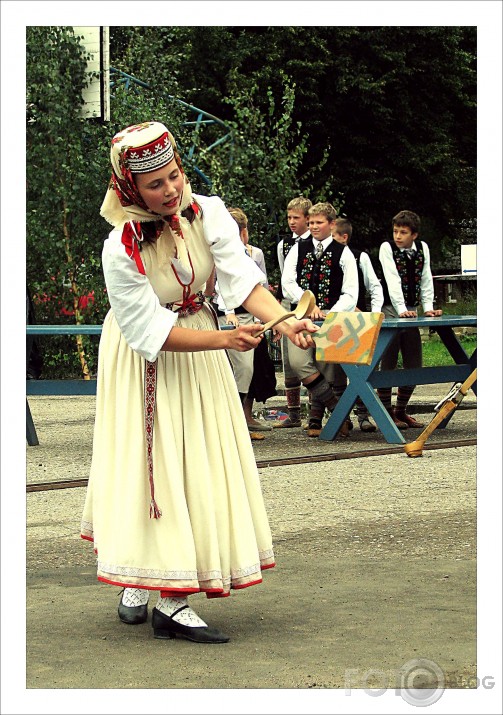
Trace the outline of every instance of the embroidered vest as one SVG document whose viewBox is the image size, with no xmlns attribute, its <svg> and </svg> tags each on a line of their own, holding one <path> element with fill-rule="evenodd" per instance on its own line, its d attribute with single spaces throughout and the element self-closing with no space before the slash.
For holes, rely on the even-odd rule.
<svg viewBox="0 0 503 715">
<path fill-rule="evenodd" d="M 283 242 L 282 247 L 283 258 L 285 259 L 291 249 L 296 242 L 296 239 L 290 234 L 280 238 Z M 281 301 L 284 297 L 282 289 L 281 280 L 281 275 L 280 278 L 275 296 L 277 300 Z M 313 240 L 310 233 L 309 236 L 303 239 L 299 239 L 299 242 Z"/>
<path fill-rule="evenodd" d="M 389 241 L 397 271 L 401 281 L 403 295 L 406 306 L 415 307 L 419 305 L 420 301 L 421 279 L 424 266 L 424 252 L 421 240 L 417 239 L 415 241 L 416 252 L 413 258 L 408 258 L 406 252 L 398 249 L 393 241 Z M 390 305 L 391 301 L 387 284 L 383 274 L 382 282 L 384 297 L 384 304 Z"/>
<path fill-rule="evenodd" d="M 366 290 L 363 273 L 360 264 L 360 259 L 362 252 L 361 250 L 354 248 L 348 246 L 348 247 L 355 257 L 357 265 L 358 277 L 358 297 L 356 307 L 363 312 L 367 312 L 366 295 Z"/>
<path fill-rule="evenodd" d="M 315 260 L 312 239 L 298 242 L 297 281 L 298 285 L 304 290 L 310 289 L 316 297 L 316 303 L 320 309 L 328 312 L 340 297 L 343 280 L 343 271 L 339 264 L 342 253 L 345 247 L 335 241 L 330 244 L 323 254 L 319 262 Z"/>
</svg>

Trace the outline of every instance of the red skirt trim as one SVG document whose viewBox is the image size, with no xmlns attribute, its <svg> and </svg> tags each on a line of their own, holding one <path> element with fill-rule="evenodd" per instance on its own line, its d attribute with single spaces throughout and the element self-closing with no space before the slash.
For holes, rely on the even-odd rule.
<svg viewBox="0 0 503 715">
<path fill-rule="evenodd" d="M 178 589 L 174 588 L 166 589 L 160 589 L 159 587 L 141 586 L 142 590 L 165 591 L 180 596 L 186 596 L 198 593 L 206 593 L 207 598 L 213 598 L 226 597 L 230 596 L 230 592 L 224 592 L 223 589 Z M 104 583 L 125 588 L 139 588 L 138 584 L 126 584 L 117 582 L 98 576 L 97 580 Z M 262 578 L 245 584 L 230 587 L 234 590 L 238 590 L 262 583 Z M 276 562 L 270 564 L 261 566 L 261 571 L 276 567 Z M 81 534 L 81 538 L 94 543 L 94 538 Z M 97 549 L 94 549 L 94 553 L 97 555 Z"/>
<path fill-rule="evenodd" d="M 258 579 L 258 580 L 244 584 L 240 585 L 233 586 L 234 591 L 235 590 L 247 588 L 247 587 L 255 585 L 262 583 L 262 579 Z"/>
</svg>

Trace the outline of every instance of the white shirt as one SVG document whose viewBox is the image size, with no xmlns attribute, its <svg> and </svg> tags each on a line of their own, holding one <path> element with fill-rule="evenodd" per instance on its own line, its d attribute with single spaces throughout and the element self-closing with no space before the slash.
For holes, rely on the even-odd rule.
<svg viewBox="0 0 503 715">
<path fill-rule="evenodd" d="M 365 289 L 369 293 L 371 301 L 371 312 L 381 312 L 384 300 L 382 285 L 375 272 L 369 256 L 366 252 L 361 252 L 359 264 L 363 276 Z"/>
<path fill-rule="evenodd" d="M 284 269 L 284 265 L 285 259 L 283 252 L 284 239 L 281 239 L 277 246 L 277 251 L 278 261 L 280 269 L 280 274 L 282 274 Z M 294 233 L 292 234 L 292 238 L 294 238 L 296 244 L 300 239 L 304 239 L 310 236 L 310 231 L 308 230 L 300 236 Z"/>
<path fill-rule="evenodd" d="M 414 306 L 408 307 L 406 304 L 402 289 L 401 279 L 400 279 L 393 256 L 392 248 L 389 242 L 385 242 L 381 244 L 379 252 L 379 258 L 387 285 L 392 305 L 398 315 L 408 310 L 415 310 Z M 433 310 L 434 287 L 430 264 L 430 259 L 429 248 L 425 242 L 421 240 L 424 256 L 424 265 L 421 277 L 420 288 L 420 296 L 423 312 Z M 410 248 L 417 250 L 414 242 Z M 401 249 L 402 252 L 406 249 Z"/>
<path fill-rule="evenodd" d="M 263 284 L 265 288 L 269 289 L 269 286 L 267 278 L 267 272 L 264 253 L 261 249 L 255 246 L 247 245 L 246 248 L 243 244 L 243 248 L 257 265 L 265 276 L 265 281 Z M 216 302 L 219 310 L 227 314 L 234 314 L 234 309 L 227 309 L 225 305 L 222 297 L 220 294 L 218 282 L 218 270 L 217 273 L 217 279 L 215 283 L 214 291 L 216 295 Z"/>
<path fill-rule="evenodd" d="M 341 290 L 341 294 L 335 304 L 331 307 L 330 312 L 349 311 L 354 311 L 358 297 L 358 276 L 356 260 L 350 249 L 346 246 L 342 252 L 339 264 L 343 272 L 343 281 Z M 298 243 L 293 245 L 286 258 L 282 275 L 282 287 L 284 296 L 296 305 L 304 292 L 297 282 Z M 324 251 L 332 243 L 333 239 L 331 236 L 322 241 Z M 318 240 L 312 239 L 314 249 L 318 244 Z"/>
<path fill-rule="evenodd" d="M 118 324 L 129 346 L 149 361 L 155 361 L 178 316 L 161 304 L 147 276 L 140 273 L 134 261 L 129 257 L 121 240 L 122 230 L 113 230 L 105 241 L 102 253 L 102 263 L 109 301 Z M 219 273 L 219 288 L 227 305 L 233 308 L 241 305 L 257 284 L 266 282 L 264 274 L 251 258 L 244 252 L 237 225 L 220 198 L 193 195 L 203 210 L 203 233 Z"/>
</svg>

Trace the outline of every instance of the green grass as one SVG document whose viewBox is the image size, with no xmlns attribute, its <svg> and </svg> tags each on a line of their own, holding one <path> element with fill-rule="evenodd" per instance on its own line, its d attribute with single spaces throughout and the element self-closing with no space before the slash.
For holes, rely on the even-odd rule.
<svg viewBox="0 0 503 715">
<path fill-rule="evenodd" d="M 452 365 L 454 362 L 447 349 L 438 336 L 439 335 L 433 334 L 422 343 L 423 351 L 423 366 L 428 367 Z M 458 336 L 459 342 L 469 357 L 473 353 L 477 346 L 477 336 L 474 332 L 473 334 L 462 335 Z M 399 354 L 398 367 L 403 367 L 401 356 Z"/>
<path fill-rule="evenodd" d="M 422 344 L 423 348 L 423 366 L 428 367 L 452 365 L 454 361 L 439 337 L 436 333 L 432 333 Z M 456 303 L 449 303 L 441 306 L 444 315 L 477 315 L 476 292 L 467 292 L 463 298 L 458 299 Z M 465 334 L 458 335 L 459 342 L 469 356 L 471 356 L 477 346 L 477 332 Z M 401 359 L 401 355 L 399 355 L 398 367 L 403 367 Z"/>
</svg>

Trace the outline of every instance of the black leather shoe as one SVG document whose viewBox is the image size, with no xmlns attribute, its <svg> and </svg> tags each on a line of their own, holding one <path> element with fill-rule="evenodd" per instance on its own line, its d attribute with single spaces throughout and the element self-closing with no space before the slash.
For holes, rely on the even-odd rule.
<svg viewBox="0 0 503 715">
<path fill-rule="evenodd" d="M 152 614 L 152 624 L 154 631 L 154 638 L 165 639 L 184 638 L 199 643 L 224 643 L 229 642 L 230 638 L 214 628 L 206 626 L 204 627 L 193 627 L 184 625 L 174 620 L 171 616 L 167 616 L 154 607 Z M 188 607 L 186 604 L 172 614 L 173 615 Z"/>
<path fill-rule="evenodd" d="M 130 607 L 125 606 L 122 602 L 122 595 L 121 598 L 118 609 L 118 614 L 121 621 L 127 624 L 131 624 L 132 625 L 146 623 L 148 616 L 148 604 L 138 606 Z"/>
</svg>

